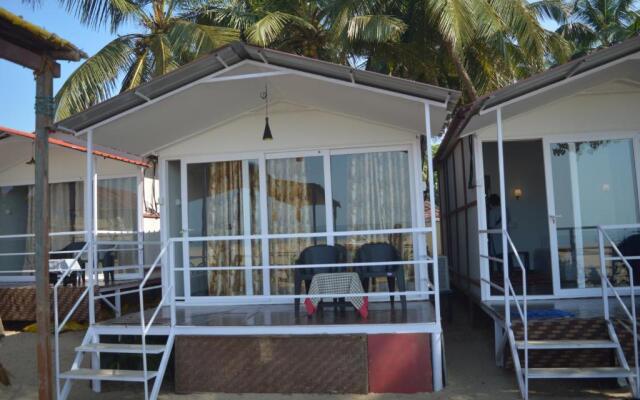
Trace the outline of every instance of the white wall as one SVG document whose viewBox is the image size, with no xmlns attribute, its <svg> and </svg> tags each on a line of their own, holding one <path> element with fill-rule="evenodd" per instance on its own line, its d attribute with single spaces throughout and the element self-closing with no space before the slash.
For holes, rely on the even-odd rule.
<svg viewBox="0 0 640 400">
<path fill-rule="evenodd" d="M 329 112 L 309 109 L 285 103 L 280 103 L 271 108 L 270 123 L 274 141 L 262 141 L 264 125 L 264 113 L 260 112 L 243 116 L 224 125 L 212 128 L 177 144 L 162 149 L 158 153 L 161 158 L 170 158 L 197 155 L 218 155 L 222 154 L 269 151 L 274 152 L 296 150 L 307 150 L 317 148 L 334 148 L 358 146 L 373 146 L 389 144 L 414 143 L 416 139 L 415 133 L 401 130 L 397 128 L 373 123 L 351 117 Z"/>
<path fill-rule="evenodd" d="M 622 80 L 612 80 L 579 93 L 550 102 L 545 105 L 505 120 L 503 126 L 505 139 L 530 138 L 538 138 L 549 135 L 557 135 L 587 133 L 630 132 L 640 132 L 640 113 L 637 108 L 640 103 L 640 86 L 630 81 Z M 477 131 L 482 140 L 496 140 L 496 126 L 493 124 Z"/>
<path fill-rule="evenodd" d="M 32 156 L 32 141 L 16 141 L 0 143 L 0 186 L 34 184 L 34 166 L 25 164 Z M 86 171 L 86 153 L 53 145 L 49 146 L 49 182 L 75 181 L 84 179 Z M 138 173 L 139 167 L 118 161 L 96 157 L 96 166 L 99 177 L 113 177 L 132 176 Z"/>
</svg>

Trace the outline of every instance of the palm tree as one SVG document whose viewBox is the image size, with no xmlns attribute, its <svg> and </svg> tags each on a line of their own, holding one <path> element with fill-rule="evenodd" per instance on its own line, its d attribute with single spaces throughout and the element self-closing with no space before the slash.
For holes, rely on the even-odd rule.
<svg viewBox="0 0 640 400">
<path fill-rule="evenodd" d="M 209 23 L 220 24 L 238 29 L 243 40 L 256 45 L 274 48 L 288 52 L 345 64 L 349 62 L 351 57 L 357 56 L 362 48 L 383 43 L 391 43 L 397 41 L 406 27 L 400 19 L 379 12 L 386 2 L 379 0 L 358 0 L 352 1 L 330 0 L 309 1 L 299 0 L 229 0 L 210 7 L 206 13 Z"/>
<path fill-rule="evenodd" d="M 400 16 L 408 28 L 402 35 L 401 44 L 374 48 L 371 54 L 369 68 L 447 86 L 460 87 L 468 100 L 474 101 L 479 95 L 511 83 L 515 80 L 544 69 L 549 60 L 562 61 L 567 59 L 571 50 L 569 43 L 557 34 L 546 30 L 540 24 L 540 18 L 552 18 L 563 22 L 566 17 L 566 10 L 561 0 L 541 0 L 530 3 L 524 0 L 408 0 L 397 4 L 391 14 Z"/>
<path fill-rule="evenodd" d="M 117 37 L 88 59 L 72 73 L 56 95 L 58 105 L 56 118 L 61 119 L 83 110 L 112 96 L 118 89 L 120 92 L 132 89 L 154 77 L 162 75 L 199 56 L 223 45 L 238 39 L 238 33 L 235 29 L 198 23 L 198 11 L 190 0 L 64 0 L 67 9 L 76 14 L 82 23 L 95 27 L 109 26 L 114 34 L 124 22 L 135 22 L 140 28 L 140 32 L 122 35 Z"/>
<path fill-rule="evenodd" d="M 576 55 L 581 55 L 595 48 L 606 47 L 630 37 L 636 35 L 640 32 L 640 14 L 638 10 L 638 4 L 636 0 L 575 0 L 571 6 L 571 14 L 567 21 L 558 28 L 557 32 L 575 44 L 576 50 Z"/>
</svg>

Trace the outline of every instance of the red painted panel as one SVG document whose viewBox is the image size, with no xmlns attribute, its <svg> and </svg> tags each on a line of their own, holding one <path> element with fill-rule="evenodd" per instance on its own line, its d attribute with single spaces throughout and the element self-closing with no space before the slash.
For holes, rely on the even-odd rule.
<svg viewBox="0 0 640 400">
<path fill-rule="evenodd" d="M 368 366 L 369 392 L 378 393 L 408 393 L 433 392 L 430 340 L 430 334 L 381 334 L 368 336 Z"/>
</svg>

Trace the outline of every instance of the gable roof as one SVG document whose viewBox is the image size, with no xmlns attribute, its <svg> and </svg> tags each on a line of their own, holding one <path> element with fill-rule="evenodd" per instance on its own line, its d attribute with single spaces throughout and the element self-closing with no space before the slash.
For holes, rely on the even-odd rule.
<svg viewBox="0 0 640 400">
<path fill-rule="evenodd" d="M 444 106 L 456 103 L 460 95 L 458 91 L 368 71 L 359 70 L 346 66 L 274 50 L 253 46 L 240 42 L 235 42 L 197 59 L 171 72 L 150 81 L 133 90 L 127 91 L 77 114 L 58 122 L 58 126 L 78 132 L 88 128 L 149 101 L 160 97 L 187 85 L 246 60 L 287 68 L 346 82 L 385 90 L 439 103 Z"/>
<path fill-rule="evenodd" d="M 586 73 L 636 53 L 640 52 L 640 34 L 615 45 L 594 51 L 589 54 L 568 62 L 548 69 L 525 79 L 520 80 L 510 85 L 478 98 L 475 102 L 458 108 L 454 113 L 451 122 L 435 158 L 439 159 L 445 156 L 473 118 L 478 113 L 516 102 L 524 96 L 535 94 L 538 91 L 557 84 L 562 84 L 572 78 L 576 78 Z"/>
</svg>

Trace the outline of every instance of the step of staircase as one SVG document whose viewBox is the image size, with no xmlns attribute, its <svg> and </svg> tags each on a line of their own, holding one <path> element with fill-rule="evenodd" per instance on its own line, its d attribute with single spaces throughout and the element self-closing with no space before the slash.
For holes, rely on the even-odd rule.
<svg viewBox="0 0 640 400">
<path fill-rule="evenodd" d="M 112 381 L 145 382 L 144 372 L 137 370 L 126 370 L 104 369 L 96 369 L 80 368 L 61 373 L 60 376 L 63 379 L 90 380 Z M 147 371 L 147 379 L 155 378 L 157 375 L 157 371 Z"/>
<path fill-rule="evenodd" d="M 528 340 L 528 350 L 549 350 L 554 349 L 554 350 L 577 349 L 613 349 L 618 347 L 613 341 L 604 339 L 602 340 Z M 517 348 L 521 350 L 524 349 L 524 341 L 520 340 L 516 342 Z"/>
<path fill-rule="evenodd" d="M 610 378 L 628 378 L 634 375 L 633 371 L 618 367 L 594 367 L 590 368 L 529 368 L 528 373 L 529 379 L 587 379 Z"/>
<path fill-rule="evenodd" d="M 138 354 L 142 354 L 142 345 L 138 344 L 103 343 L 93 343 L 76 347 L 76 351 L 96 353 L 117 353 Z M 165 351 L 165 345 L 146 345 L 145 348 L 147 354 L 159 354 Z"/>
</svg>

